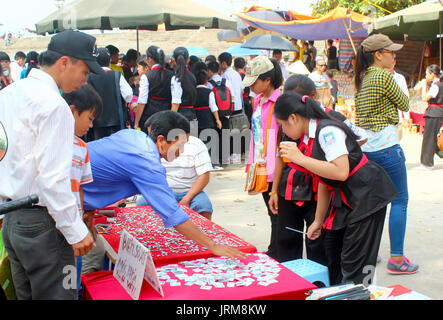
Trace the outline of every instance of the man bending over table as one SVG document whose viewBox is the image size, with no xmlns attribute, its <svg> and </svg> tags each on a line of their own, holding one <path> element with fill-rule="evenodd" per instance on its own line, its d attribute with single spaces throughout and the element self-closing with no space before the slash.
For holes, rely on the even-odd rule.
<svg viewBox="0 0 443 320">
<path fill-rule="evenodd" d="M 190 134 L 190 125 L 188 120 L 179 113 L 168 110 L 163 112 L 151 123 L 149 135 L 142 131 L 130 129 L 124 129 L 108 137 L 88 143 L 89 154 L 93 177 L 93 182 L 84 186 L 84 211 L 103 208 L 122 199 L 141 193 L 155 212 L 162 220 L 166 228 L 173 226 L 179 233 L 205 247 L 216 255 L 221 256 L 245 258 L 245 254 L 235 248 L 218 244 L 203 234 L 179 206 L 172 190 L 168 185 L 166 177 L 166 171 L 161 162 L 161 158 L 171 162 L 181 154 Z"/>
</svg>

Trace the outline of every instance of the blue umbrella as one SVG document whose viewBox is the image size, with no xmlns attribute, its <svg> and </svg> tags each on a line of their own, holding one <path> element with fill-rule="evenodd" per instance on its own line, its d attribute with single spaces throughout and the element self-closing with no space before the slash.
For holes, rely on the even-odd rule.
<svg viewBox="0 0 443 320">
<path fill-rule="evenodd" d="M 226 50 L 226 52 L 230 53 L 233 56 L 242 56 L 259 55 L 263 55 L 267 53 L 262 50 L 257 49 L 253 49 L 243 48 L 241 43 L 237 45 L 233 46 Z"/>
<path fill-rule="evenodd" d="M 276 50 L 277 49 L 284 51 L 298 51 L 298 49 L 287 39 L 280 36 L 270 34 L 261 35 L 255 36 L 251 38 L 243 44 L 241 45 L 243 48 L 258 49 Z"/>
<path fill-rule="evenodd" d="M 202 47 L 188 46 L 185 48 L 189 51 L 189 56 L 195 55 L 193 56 L 200 56 L 209 55 L 209 51 L 206 49 Z"/>
</svg>

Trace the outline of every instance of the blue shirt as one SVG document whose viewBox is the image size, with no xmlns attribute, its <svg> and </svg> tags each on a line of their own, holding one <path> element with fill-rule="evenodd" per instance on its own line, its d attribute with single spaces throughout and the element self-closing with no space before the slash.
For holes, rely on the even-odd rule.
<svg viewBox="0 0 443 320">
<path fill-rule="evenodd" d="M 105 207 L 122 199 L 141 193 L 155 212 L 163 221 L 165 227 L 175 226 L 188 220 L 189 216 L 179 207 L 172 190 L 168 185 L 166 178 L 166 171 L 161 162 L 160 154 L 154 142 L 142 131 L 130 129 L 125 129 L 117 132 L 108 137 L 88 143 L 89 154 L 93 178 L 93 182 L 83 186 L 84 198 L 84 210 L 91 210 Z"/>
</svg>

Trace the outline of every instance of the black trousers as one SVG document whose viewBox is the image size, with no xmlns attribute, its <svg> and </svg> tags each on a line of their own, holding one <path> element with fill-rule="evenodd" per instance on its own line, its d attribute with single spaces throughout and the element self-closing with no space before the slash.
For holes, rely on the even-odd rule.
<svg viewBox="0 0 443 320">
<path fill-rule="evenodd" d="M 425 117 L 425 126 L 423 136 L 421 155 L 421 164 L 428 166 L 434 166 L 434 154 L 438 153 L 440 150 L 437 144 L 437 136 L 441 127 L 443 122 L 443 118 L 431 117 Z"/>
<path fill-rule="evenodd" d="M 266 254 L 272 258 L 276 260 L 278 260 L 277 245 L 277 227 L 278 215 L 274 215 L 270 209 L 269 205 L 268 203 L 270 198 L 269 193 L 272 189 L 272 183 L 269 183 L 269 187 L 267 192 L 263 192 L 262 195 L 264 201 L 267 209 L 268 214 L 270 218 L 271 224 L 271 234 L 270 241 Z"/>
<path fill-rule="evenodd" d="M 307 201 L 301 206 L 296 205 L 295 201 L 289 201 L 279 196 L 278 207 L 278 215 L 276 241 L 277 249 L 278 261 L 283 262 L 303 258 L 303 245 L 305 241 L 307 259 L 326 265 L 327 264 L 323 241 L 323 233 L 317 240 L 311 240 L 306 237 L 303 243 L 303 235 L 300 233 L 286 229 L 288 227 L 298 230 L 303 231 L 309 227 L 315 219 L 316 201 Z"/>
<path fill-rule="evenodd" d="M 386 212 L 386 207 L 384 207 L 370 216 L 358 222 L 351 224 L 344 228 L 339 230 L 327 230 L 325 233 L 324 243 L 329 271 L 331 285 L 345 283 L 351 281 L 357 284 L 363 283 L 368 284 L 372 283 L 374 273 L 383 229 Z"/>
<path fill-rule="evenodd" d="M 217 129 L 217 131 L 219 135 L 219 140 L 218 159 L 219 163 L 214 163 L 220 165 L 226 165 L 230 163 L 230 157 L 229 159 L 230 153 L 230 135 L 229 131 L 230 127 L 229 120 L 228 118 L 221 116 L 220 120 L 222 124 L 222 130 Z M 224 134 L 223 135 L 223 130 L 225 130 Z M 224 152 L 222 151 L 225 150 Z"/>
</svg>

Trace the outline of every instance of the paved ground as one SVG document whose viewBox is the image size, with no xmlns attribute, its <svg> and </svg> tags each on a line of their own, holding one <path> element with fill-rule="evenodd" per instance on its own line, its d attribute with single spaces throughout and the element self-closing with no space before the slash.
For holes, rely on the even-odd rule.
<svg viewBox="0 0 443 320">
<path fill-rule="evenodd" d="M 418 134 L 404 134 L 401 144 L 404 149 L 407 160 L 409 192 L 409 203 L 407 227 L 405 243 L 405 253 L 410 260 L 420 264 L 419 272 L 413 275 L 390 275 L 386 270 L 386 265 L 389 255 L 388 215 L 387 216 L 379 254 L 382 258 L 382 262 L 376 267 L 375 284 L 383 286 L 399 284 L 423 294 L 434 299 L 443 299 L 443 244 L 443 160 L 435 156 L 435 170 L 429 172 L 417 171 L 412 169 L 419 164 L 422 136 Z M 254 245 L 261 252 L 266 250 L 270 235 L 270 222 L 261 196 L 250 196 L 244 191 L 244 167 L 237 166 L 232 169 L 214 172 L 211 176 L 211 181 L 207 189 L 214 206 L 213 221 Z"/>
</svg>

